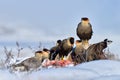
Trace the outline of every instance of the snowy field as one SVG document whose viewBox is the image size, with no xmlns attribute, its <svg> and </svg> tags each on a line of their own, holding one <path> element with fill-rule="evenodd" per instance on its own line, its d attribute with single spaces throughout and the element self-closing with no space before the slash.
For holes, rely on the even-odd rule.
<svg viewBox="0 0 120 80">
<path fill-rule="evenodd" d="M 120 63 L 119 61 L 105 60 L 97 60 L 99 61 L 94 61 L 88 62 L 81 64 L 78 65 L 74 67 L 58 68 L 45 69 L 37 71 L 29 72 L 30 73 L 26 72 L 21 72 L 11 73 L 9 70 L 5 69 L 0 69 L 0 80 L 120 80 Z M 34 50 L 38 50 L 38 46 L 36 47 L 32 46 L 33 50 L 30 50 L 30 49 L 25 46 L 27 45 L 21 47 L 25 47 L 24 48 L 21 52 L 20 56 L 21 58 L 25 58 L 29 56 L 30 57 L 34 55 Z M 1 53 L 0 59 L 4 59 L 5 57 L 4 49 L 3 47 L 0 49 L 2 54 Z M 15 55 L 13 56 L 17 56 L 17 51 L 15 46 L 13 46 L 12 49 L 13 51 L 11 52 Z M 53 44 L 52 42 L 51 45 L 46 46 L 44 47 L 51 47 L 52 44 L 53 45 Z M 8 46 L 8 52 L 11 48 L 11 47 L 9 48 Z M 120 55 L 119 56 L 117 55 L 118 59 Z M 17 59 L 12 59 L 15 60 Z M 16 61 L 11 61 L 14 62 Z M 111 51 L 111 48 L 110 49 Z"/>
<path fill-rule="evenodd" d="M 51 69 L 47 69 L 36 71 L 29 73 L 23 72 L 11 73 L 7 70 L 0 70 L 0 80 L 120 80 L 120 63 L 119 61 L 105 60 L 99 60 L 97 61 L 93 61 L 81 64 L 74 67 L 62 68 Z"/>
</svg>

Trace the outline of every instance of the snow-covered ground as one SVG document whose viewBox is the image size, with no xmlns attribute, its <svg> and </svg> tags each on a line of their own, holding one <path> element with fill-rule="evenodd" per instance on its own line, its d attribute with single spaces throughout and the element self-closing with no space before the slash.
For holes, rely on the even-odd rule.
<svg viewBox="0 0 120 80">
<path fill-rule="evenodd" d="M 47 69 L 36 71 L 35 71 L 31 73 L 19 72 L 15 74 L 13 73 L 11 73 L 7 70 L 0 70 L 0 80 L 120 80 L 120 63 L 119 61 L 105 60 L 97 60 L 99 61 L 94 61 L 88 62 L 81 64 L 78 65 L 74 67 L 63 68 Z"/>
</svg>

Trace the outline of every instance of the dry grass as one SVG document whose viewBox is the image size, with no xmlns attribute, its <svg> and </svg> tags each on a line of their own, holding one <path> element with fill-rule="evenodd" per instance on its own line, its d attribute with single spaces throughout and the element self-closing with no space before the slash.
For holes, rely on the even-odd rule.
<svg viewBox="0 0 120 80">
<path fill-rule="evenodd" d="M 119 60 L 119 55 L 115 54 L 111 52 L 110 51 L 108 47 L 105 51 L 104 49 L 104 53 L 105 55 L 108 59 L 109 60 Z"/>
<path fill-rule="evenodd" d="M 18 42 L 16 42 L 17 50 L 17 55 L 18 59 L 20 56 L 20 54 L 23 49 Z"/>
<path fill-rule="evenodd" d="M 21 46 L 18 41 L 17 43 L 16 41 L 16 49 L 17 53 L 16 51 L 14 55 L 14 53 L 11 48 L 10 51 L 5 45 L 4 47 L 4 51 L 5 57 L 1 59 L 0 60 L 0 68 L 8 68 L 12 65 L 11 62 L 12 59 L 16 59 L 16 61 L 15 64 L 18 60 L 17 59 L 20 58 L 21 54 L 22 56 L 22 50 L 24 50 L 23 46 L 22 48 Z M 40 41 L 38 45 L 36 48 L 34 48 L 30 46 L 26 47 L 31 50 L 31 53 L 33 53 L 37 50 L 41 50 L 42 48 L 42 44 Z M 15 56 L 16 53 L 18 55 Z"/>
</svg>

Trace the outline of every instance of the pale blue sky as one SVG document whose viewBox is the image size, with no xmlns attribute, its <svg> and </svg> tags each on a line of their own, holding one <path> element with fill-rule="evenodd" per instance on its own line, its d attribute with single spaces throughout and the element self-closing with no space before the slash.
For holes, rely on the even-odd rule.
<svg viewBox="0 0 120 80">
<path fill-rule="evenodd" d="M 51 41 L 55 41 L 58 39 L 62 39 L 71 36 L 75 37 L 75 39 L 78 39 L 76 35 L 76 28 L 81 19 L 81 17 L 85 17 L 84 16 L 89 18 L 91 23 L 92 24 L 94 33 L 92 39 L 91 38 L 91 43 L 98 42 L 106 38 L 113 40 L 114 42 L 111 46 L 115 48 L 117 53 L 118 48 L 119 50 L 120 42 L 120 35 L 119 37 L 120 31 L 120 0 L 0 0 L 0 43 L 1 45 L 6 42 L 13 42 L 17 41 L 26 42 L 30 42 L 47 41 L 47 42 Z"/>
</svg>

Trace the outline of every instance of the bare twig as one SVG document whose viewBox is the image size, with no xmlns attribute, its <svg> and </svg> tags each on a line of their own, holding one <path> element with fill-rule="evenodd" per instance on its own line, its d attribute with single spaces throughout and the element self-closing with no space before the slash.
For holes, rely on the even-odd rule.
<svg viewBox="0 0 120 80">
<path fill-rule="evenodd" d="M 32 47 L 29 45 L 28 47 L 33 53 L 37 50 L 41 50 L 42 48 L 42 43 L 40 41 L 37 47 Z"/>
<path fill-rule="evenodd" d="M 10 63 L 11 58 L 14 58 L 14 55 L 12 53 L 12 48 L 9 52 L 6 47 L 4 47 L 4 51 L 6 55 L 5 63 Z"/>
<path fill-rule="evenodd" d="M 19 46 L 21 45 L 17 42 L 16 42 L 18 54 L 17 52 L 18 55 L 17 56 L 19 59 L 20 55 L 21 50 L 23 50 L 23 48 Z"/>
<path fill-rule="evenodd" d="M 42 45 L 42 44 L 43 43 L 39 42 L 38 48 L 41 49 Z"/>
</svg>

